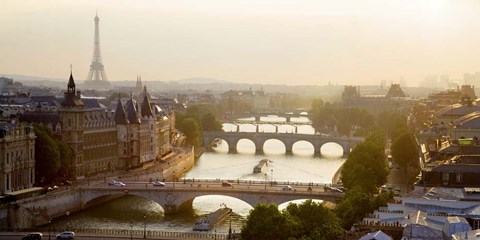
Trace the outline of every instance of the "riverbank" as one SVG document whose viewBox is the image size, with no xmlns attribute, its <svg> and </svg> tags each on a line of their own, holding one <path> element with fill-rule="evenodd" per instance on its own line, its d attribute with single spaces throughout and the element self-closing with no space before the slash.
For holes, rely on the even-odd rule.
<svg viewBox="0 0 480 240">
<path fill-rule="evenodd" d="M 340 182 L 341 174 L 341 173 L 343 169 L 343 167 L 345 163 L 343 163 L 337 170 L 332 178 L 332 185 L 335 185 L 339 183 Z"/>
</svg>

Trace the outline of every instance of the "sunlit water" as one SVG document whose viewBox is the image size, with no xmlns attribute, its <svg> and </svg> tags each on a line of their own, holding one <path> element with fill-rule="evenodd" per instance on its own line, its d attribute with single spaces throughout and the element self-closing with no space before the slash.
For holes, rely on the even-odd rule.
<svg viewBox="0 0 480 240">
<path fill-rule="evenodd" d="M 237 145 L 238 154 L 228 154 L 228 145 L 223 141 L 211 152 L 204 153 L 189 172 L 185 174 L 185 178 L 209 179 L 272 180 L 277 181 L 330 183 L 335 173 L 345 160 L 341 156 L 343 152 L 339 145 L 332 143 L 327 144 L 322 147 L 322 156 L 314 156 L 313 144 L 303 141 L 297 142 L 293 148 L 293 154 L 286 156 L 284 144 L 277 140 L 269 140 L 264 144 L 264 155 L 256 155 L 254 143 L 243 138 Z M 130 223 L 133 222 L 133 229 L 143 229 L 145 221 L 148 230 L 191 232 L 196 219 L 215 211 L 223 202 L 234 211 L 225 221 L 212 230 L 221 233 L 227 232 L 231 222 L 233 230 L 240 230 L 243 223 L 252 207 L 243 201 L 227 196 L 212 195 L 199 197 L 194 200 L 192 210 L 171 216 L 165 215 L 161 206 L 153 201 L 134 196 L 128 196 L 76 213 L 71 214 L 67 217 L 55 219 L 53 224 L 60 226 L 73 226 L 82 228 L 125 229 L 130 229 Z M 272 162 L 268 166 L 265 173 L 253 173 L 253 168 L 260 160 L 268 157 Z M 314 129 L 308 125 L 299 126 L 296 132 L 304 134 L 314 134 Z M 287 133 L 295 133 L 295 127 L 288 125 L 278 125 L 278 132 Z M 275 132 L 275 125 L 260 125 L 259 132 Z M 256 127 L 249 124 L 240 125 L 240 131 L 254 132 Z M 236 131 L 236 126 L 231 124 L 224 124 L 224 131 Z M 277 117 L 262 117 L 261 121 L 283 121 Z M 292 121 L 301 122 L 308 122 L 306 118 L 292 118 Z M 283 204 L 278 207 L 282 209 L 288 204 Z M 148 215 L 144 222 L 143 218 L 144 214 Z"/>
</svg>

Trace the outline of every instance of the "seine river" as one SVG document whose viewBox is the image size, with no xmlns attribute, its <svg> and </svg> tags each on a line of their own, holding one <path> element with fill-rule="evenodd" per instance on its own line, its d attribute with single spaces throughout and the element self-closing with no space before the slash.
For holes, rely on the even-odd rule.
<svg viewBox="0 0 480 240">
<path fill-rule="evenodd" d="M 209 179 L 217 179 L 266 180 L 301 182 L 330 183 L 333 176 L 345 160 L 342 156 L 342 148 L 334 143 L 328 143 L 321 148 L 322 156 L 314 156 L 313 146 L 307 142 L 297 142 L 293 148 L 293 154 L 286 156 L 284 145 L 277 140 L 269 140 L 264 144 L 264 155 L 256 155 L 253 143 L 248 140 L 242 140 L 237 144 L 238 154 L 228 154 L 228 147 L 225 141 L 217 146 L 213 152 L 206 152 L 200 157 L 193 168 L 185 174 L 184 178 Z M 252 207 L 240 200 L 225 196 L 212 195 L 199 197 L 193 201 L 193 210 L 172 216 L 165 216 L 162 207 L 153 201 L 133 196 L 128 196 L 76 213 L 54 220 L 52 225 L 59 226 L 73 226 L 82 228 L 123 229 L 131 229 L 130 223 L 133 222 L 133 229 L 142 230 L 145 222 L 148 230 L 187 232 L 191 232 L 196 219 L 218 209 L 223 202 L 234 211 L 227 220 L 212 230 L 221 233 L 227 233 L 231 222 L 233 229 L 238 231 Z M 269 158 L 272 162 L 266 171 L 267 175 L 252 173 L 253 167 L 263 158 Z M 313 128 L 308 125 L 298 126 L 298 133 L 307 134 L 314 134 Z M 287 125 L 279 125 L 278 132 L 295 133 L 295 127 Z M 275 126 L 266 124 L 260 126 L 259 132 L 275 132 Z M 250 132 L 255 131 L 255 126 L 248 124 L 241 124 L 240 131 Z M 224 124 L 224 131 L 236 131 L 236 126 L 229 124 Z M 280 121 L 283 119 L 276 117 L 261 117 L 262 121 Z M 307 122 L 307 118 L 292 118 L 291 121 L 300 122 Z M 143 220 L 145 214 L 147 216 L 146 221 Z"/>
</svg>

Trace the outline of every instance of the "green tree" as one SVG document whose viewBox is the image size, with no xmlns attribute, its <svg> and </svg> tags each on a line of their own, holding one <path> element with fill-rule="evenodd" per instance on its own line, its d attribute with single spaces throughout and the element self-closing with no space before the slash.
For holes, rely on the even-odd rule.
<svg viewBox="0 0 480 240">
<path fill-rule="evenodd" d="M 296 221 L 299 228 L 295 237 L 302 239 L 309 239 L 328 240 L 337 238 L 343 234 L 343 232 L 340 219 L 330 210 L 325 207 L 323 203 L 319 203 L 308 200 L 300 204 L 289 204 L 283 213 L 291 216 L 294 221 Z"/>
<path fill-rule="evenodd" d="M 271 204 L 257 204 L 254 209 L 250 211 L 245 224 L 243 225 L 241 233 L 241 239 L 246 240 L 269 240 L 273 239 L 280 240 L 286 240 L 293 236 L 297 227 L 294 221 L 286 215 L 281 213 L 278 209 L 277 205 Z"/>
<path fill-rule="evenodd" d="M 71 179 L 74 177 L 74 173 L 73 169 L 75 168 L 74 163 L 74 156 L 72 150 L 66 143 L 56 139 L 56 143 L 58 147 L 60 155 L 60 166 L 58 172 L 58 176 L 64 179 Z"/>
<path fill-rule="evenodd" d="M 406 175 L 406 180 L 410 181 L 410 168 L 416 168 L 418 163 L 418 156 L 417 145 L 415 140 L 412 134 L 408 130 L 398 136 L 393 142 L 391 148 L 391 154 L 394 162 L 401 166 L 404 170 Z"/>
<path fill-rule="evenodd" d="M 353 224 L 362 220 L 364 216 L 368 213 L 373 211 L 370 200 L 371 196 L 366 192 L 362 189 L 358 187 L 348 190 L 344 197 L 336 207 L 336 214 L 342 221 L 344 229 L 349 229 Z"/>
<path fill-rule="evenodd" d="M 377 195 L 370 194 L 360 187 L 355 187 L 346 193 L 344 197 L 337 206 L 335 210 L 336 215 L 342 220 L 343 228 L 348 229 L 355 223 L 360 221 L 364 218 L 366 214 L 371 213 L 376 209 L 382 206 L 386 206 L 387 202 L 393 199 L 393 193 L 389 192 L 382 193 Z"/>
<path fill-rule="evenodd" d="M 200 127 L 198 123 L 198 120 L 192 117 L 188 117 L 183 119 L 181 126 L 181 128 L 179 128 L 186 137 L 187 139 L 187 143 L 188 143 L 196 147 L 200 146 L 201 142 L 201 132 Z"/>
<path fill-rule="evenodd" d="M 36 179 L 42 182 L 51 182 L 55 180 L 59 169 L 61 164 L 60 159 L 60 152 L 57 145 L 55 140 L 51 137 L 51 133 L 48 128 L 41 125 L 34 125 L 34 130 L 36 135 L 35 144 L 35 171 Z"/>
<path fill-rule="evenodd" d="M 223 131 L 223 127 L 221 123 L 217 120 L 213 114 L 209 112 L 203 116 L 201 124 L 202 126 L 203 131 Z"/>
</svg>

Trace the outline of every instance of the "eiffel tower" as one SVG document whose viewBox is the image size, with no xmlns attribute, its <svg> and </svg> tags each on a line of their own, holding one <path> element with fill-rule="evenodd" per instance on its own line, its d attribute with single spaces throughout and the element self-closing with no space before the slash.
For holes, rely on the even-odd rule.
<svg viewBox="0 0 480 240">
<path fill-rule="evenodd" d="M 101 56 L 100 46 L 99 27 L 99 18 L 97 14 L 94 19 L 95 25 L 94 45 L 92 61 L 88 75 L 84 84 L 84 88 L 87 89 L 105 90 L 110 88 L 110 83 L 107 78 Z"/>
</svg>

